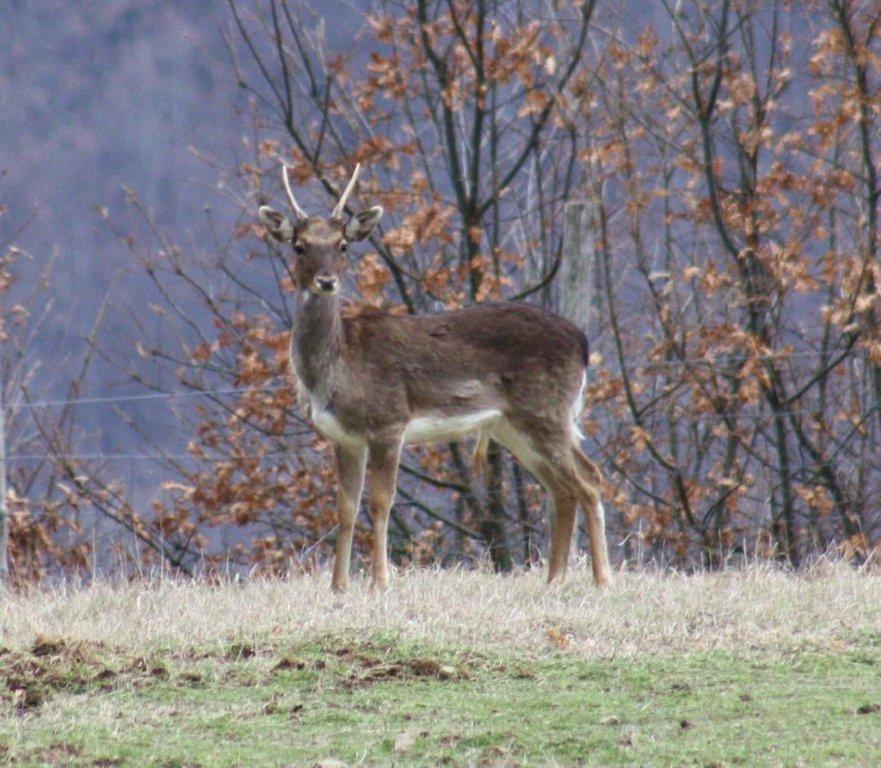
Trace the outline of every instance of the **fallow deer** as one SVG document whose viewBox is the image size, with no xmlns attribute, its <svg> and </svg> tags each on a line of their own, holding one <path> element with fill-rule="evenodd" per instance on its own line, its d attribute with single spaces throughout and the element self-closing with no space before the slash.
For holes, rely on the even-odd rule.
<svg viewBox="0 0 881 768">
<path fill-rule="evenodd" d="M 388 587 L 387 522 L 396 491 L 396 478 L 403 445 L 477 437 L 476 459 L 483 459 L 490 438 L 509 449 L 552 495 L 555 507 L 548 576 L 549 582 L 565 574 L 578 504 L 586 514 L 594 578 L 599 585 L 609 584 L 611 576 L 604 530 L 604 514 L 598 493 L 599 471 L 580 449 L 577 421 L 581 411 L 588 351 L 585 334 L 568 321 L 549 312 L 521 303 L 485 304 L 435 315 L 392 315 L 374 309 L 343 317 L 338 296 L 347 264 L 346 247 L 368 237 L 384 213 L 381 206 L 373 206 L 344 220 L 345 206 L 358 178 L 359 165 L 329 218 L 307 216 L 292 193 L 286 167 L 281 172 L 294 220 L 266 205 L 259 208 L 259 218 L 272 240 L 293 245 L 293 273 L 300 295 L 291 339 L 290 358 L 298 383 L 298 397 L 307 399 L 315 429 L 334 445 L 338 471 L 338 531 L 331 589 L 343 591 L 348 582 L 354 525 L 367 472 L 369 483 L 369 503 L 373 520 L 372 587 L 382 589 Z"/>
</svg>

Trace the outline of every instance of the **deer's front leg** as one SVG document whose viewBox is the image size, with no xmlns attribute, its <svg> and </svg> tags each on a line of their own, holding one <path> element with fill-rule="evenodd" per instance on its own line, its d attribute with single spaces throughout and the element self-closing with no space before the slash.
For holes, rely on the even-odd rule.
<svg viewBox="0 0 881 768">
<path fill-rule="evenodd" d="M 396 481 L 401 449 L 401 439 L 371 445 L 369 449 L 368 467 L 369 483 L 369 499 L 371 515 L 373 520 L 372 573 L 372 587 L 377 590 L 385 590 L 388 586 L 387 541 L 388 519 L 396 491 Z"/>
<path fill-rule="evenodd" d="M 338 592 L 345 590 L 348 583 L 354 526 L 362 493 L 367 453 L 366 449 L 354 450 L 337 446 L 335 449 L 339 481 L 337 518 L 338 534 L 332 580 L 332 590 Z"/>
</svg>

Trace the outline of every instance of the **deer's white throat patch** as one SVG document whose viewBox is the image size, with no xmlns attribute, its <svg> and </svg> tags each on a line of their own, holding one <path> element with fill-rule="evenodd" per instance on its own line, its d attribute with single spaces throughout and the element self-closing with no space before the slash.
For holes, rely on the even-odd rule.
<svg viewBox="0 0 881 768">
<path fill-rule="evenodd" d="M 316 407 L 314 400 L 311 405 L 311 419 L 316 428 L 323 437 L 338 445 L 352 448 L 365 446 L 366 442 L 363 437 L 346 431 L 330 410 L 325 407 Z"/>
<path fill-rule="evenodd" d="M 328 403 L 324 401 L 304 385 L 301 377 L 297 376 L 298 392 L 298 399 L 305 405 L 308 401 L 308 409 L 310 418 L 315 428 L 324 438 L 338 445 L 350 448 L 363 448 L 366 444 L 366 440 L 361 436 L 347 431 L 328 407 Z M 292 356 L 294 360 L 295 373 L 297 369 L 296 357 Z"/>
</svg>

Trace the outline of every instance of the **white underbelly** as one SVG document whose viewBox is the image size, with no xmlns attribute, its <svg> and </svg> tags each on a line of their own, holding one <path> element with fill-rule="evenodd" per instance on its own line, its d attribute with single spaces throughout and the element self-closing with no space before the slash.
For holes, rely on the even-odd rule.
<svg viewBox="0 0 881 768">
<path fill-rule="evenodd" d="M 453 441 L 474 435 L 481 430 L 499 422 L 502 415 L 499 409 L 485 409 L 474 412 L 450 416 L 439 414 L 431 414 L 415 417 L 406 425 L 402 440 L 405 445 L 423 443 Z M 299 393 L 309 404 L 309 413 L 316 430 L 326 439 L 338 445 L 351 448 L 364 448 L 369 442 L 365 436 L 346 430 L 329 408 L 300 383 Z"/>
<path fill-rule="evenodd" d="M 403 440 L 404 444 L 412 444 L 458 440 L 473 434 L 486 427 L 498 421 L 501 417 L 501 411 L 494 409 L 487 409 L 471 413 L 451 416 L 439 414 L 420 416 L 413 419 L 406 426 Z"/>
</svg>

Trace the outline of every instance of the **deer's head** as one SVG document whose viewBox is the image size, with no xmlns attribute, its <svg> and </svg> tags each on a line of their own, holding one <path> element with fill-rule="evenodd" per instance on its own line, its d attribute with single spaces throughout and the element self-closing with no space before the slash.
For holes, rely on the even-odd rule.
<svg viewBox="0 0 881 768">
<path fill-rule="evenodd" d="M 360 163 L 336 206 L 329 217 L 310 217 L 298 204 L 292 192 L 286 166 L 283 166 L 283 181 L 290 205 L 295 216 L 294 220 L 268 206 L 261 206 L 258 211 L 259 217 L 270 237 L 280 243 L 291 243 L 294 253 L 294 276 L 300 289 L 316 295 L 332 295 L 338 293 L 347 264 L 346 251 L 349 243 L 366 239 L 381 218 L 383 211 L 382 206 L 373 206 L 344 220 L 346 202 L 354 187 L 360 171 Z"/>
</svg>

